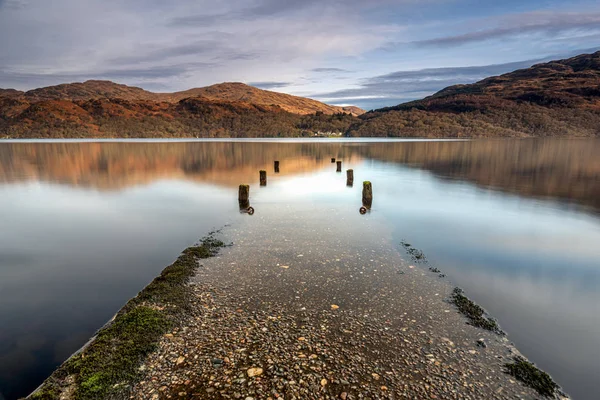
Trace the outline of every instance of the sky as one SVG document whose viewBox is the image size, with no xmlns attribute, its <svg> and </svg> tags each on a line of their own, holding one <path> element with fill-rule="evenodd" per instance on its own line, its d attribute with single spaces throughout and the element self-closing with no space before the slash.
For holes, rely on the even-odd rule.
<svg viewBox="0 0 600 400">
<path fill-rule="evenodd" d="M 542 62 L 600 50 L 600 2 L 584 0 L 343 0 L 169 0 L 0 0 L 0 88 L 26 89 L 91 79 L 106 79 L 159 92 L 171 92 L 223 82 L 244 82 L 261 88 L 313 98 L 335 105 L 356 105 L 368 110 L 421 98 L 452 84 L 468 83 Z"/>
</svg>

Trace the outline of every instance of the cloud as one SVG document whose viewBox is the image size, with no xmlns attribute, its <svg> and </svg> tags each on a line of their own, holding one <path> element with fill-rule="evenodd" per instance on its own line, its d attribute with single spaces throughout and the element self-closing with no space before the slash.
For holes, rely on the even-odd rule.
<svg viewBox="0 0 600 400">
<path fill-rule="evenodd" d="M 156 79 L 169 79 L 179 77 L 193 72 L 199 69 L 218 66 L 217 64 L 201 63 L 191 63 L 187 64 L 182 64 L 166 66 L 154 66 L 143 68 L 106 69 L 87 72 L 61 73 L 59 74 L 29 73 L 24 72 L 0 70 L 0 82 L 12 82 L 16 87 L 29 86 L 38 87 L 52 85 L 57 83 L 86 81 L 92 79 L 104 79 L 122 81 L 126 81 L 130 84 L 133 84 L 133 79 L 137 80 L 137 85 L 143 84 L 146 87 L 151 86 L 165 89 L 168 87 L 158 82 L 152 82 Z"/>
<path fill-rule="evenodd" d="M 368 2 L 361 0 L 305 0 L 301 1 L 295 0 L 269 0 L 247 1 L 236 1 L 223 2 L 221 11 L 207 14 L 203 11 L 199 13 L 175 17 L 168 23 L 172 26 L 194 26 L 221 23 L 228 21 L 241 20 L 249 21 L 283 16 L 287 17 L 303 13 L 310 17 L 323 13 L 329 14 L 333 11 L 342 14 L 350 10 L 361 10 L 389 4 L 411 3 L 411 0 L 400 1 L 396 0 L 372 0 Z"/>
<path fill-rule="evenodd" d="M 27 0 L 0 0 L 0 9 L 3 7 L 14 9 L 19 9 L 25 7 L 27 4 Z"/>
<path fill-rule="evenodd" d="M 219 43 L 214 40 L 202 40 L 182 45 L 178 44 L 166 47 L 159 48 L 154 50 L 144 51 L 146 49 L 140 49 L 140 51 L 135 54 L 124 55 L 107 61 L 118 65 L 126 64 L 132 64 L 144 62 L 161 61 L 167 60 L 178 57 L 192 55 L 199 55 L 211 53 Z"/>
<path fill-rule="evenodd" d="M 249 82 L 248 85 L 256 87 L 262 89 L 266 89 L 266 90 L 284 87 L 290 86 L 294 83 L 290 82 L 266 81 L 264 82 Z"/>
<path fill-rule="evenodd" d="M 286 80 L 290 76 L 302 76 L 327 56 L 354 57 L 385 41 L 384 33 L 378 33 L 377 25 L 363 22 L 359 0 L 350 0 L 354 8 L 336 8 L 341 2 L 337 0 L 322 5 L 315 0 L 306 2 L 263 0 L 233 0 L 216 3 L 206 0 L 177 0 L 166 6 L 158 1 L 134 0 L 125 3 L 112 0 L 57 0 L 50 2 L 32 2 L 23 10 L 1 10 L 0 20 L 0 87 L 16 87 L 20 89 L 31 89 L 41 81 L 53 84 L 63 83 L 66 77 L 122 78 L 123 83 L 146 81 L 154 86 L 170 86 L 172 91 L 227 81 L 268 82 Z M 182 23 L 189 18 L 196 18 L 193 24 Z M 224 24 L 214 16 L 229 19 Z M 286 75 L 285 79 L 272 78 Z"/>
<path fill-rule="evenodd" d="M 352 71 L 340 68 L 330 68 L 322 67 L 320 68 L 315 68 L 311 69 L 312 72 L 321 73 L 348 73 Z"/>
<path fill-rule="evenodd" d="M 495 19 L 483 21 L 486 26 L 496 26 L 492 28 L 477 30 L 461 34 L 416 41 L 411 43 L 416 45 L 437 46 L 458 46 L 469 43 L 478 42 L 535 33 L 550 34 L 557 35 L 562 32 L 573 30 L 600 30 L 600 12 L 583 13 L 563 12 L 530 12 L 526 13 L 507 15 Z"/>
</svg>

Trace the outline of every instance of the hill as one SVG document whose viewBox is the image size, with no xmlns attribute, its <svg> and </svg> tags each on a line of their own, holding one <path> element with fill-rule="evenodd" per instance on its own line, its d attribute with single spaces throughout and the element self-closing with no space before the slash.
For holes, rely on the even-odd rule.
<svg viewBox="0 0 600 400">
<path fill-rule="evenodd" d="M 311 99 L 260 89 L 241 83 L 233 82 L 228 83 L 224 83 L 165 95 L 165 100 L 174 101 L 178 101 L 188 97 L 196 97 L 200 96 L 217 101 L 241 101 L 261 105 L 277 105 L 286 111 L 297 114 L 305 115 L 320 112 L 331 115 L 336 113 L 345 112 L 357 115 L 364 113 L 364 111 L 356 107 L 341 107 L 328 105 Z"/>
<path fill-rule="evenodd" d="M 359 115 L 365 112 L 357 107 L 340 107 L 328 105 L 311 99 L 259 89 L 242 83 L 224 83 L 202 88 L 196 88 L 184 91 L 171 93 L 155 93 L 139 88 L 102 80 L 91 80 L 81 83 L 70 83 L 36 89 L 25 92 L 21 92 L 10 89 L 0 89 L 0 97 L 22 97 L 30 103 L 57 100 L 80 101 L 103 99 L 118 99 L 132 101 L 147 101 L 176 103 L 184 99 L 194 97 L 203 97 L 215 101 L 238 101 L 267 106 L 276 105 L 289 112 L 302 115 L 312 114 L 319 112 L 330 115 L 343 112 Z"/>
<path fill-rule="evenodd" d="M 49 100 L 30 102 L 24 97 L 0 97 L 0 136 L 12 138 L 100 138 L 125 137 L 137 138 L 146 137 L 286 137 L 313 136 L 315 131 L 344 133 L 357 118 L 348 114 L 337 114 L 329 115 L 322 113 L 303 115 L 291 113 L 276 105 L 260 105 L 238 101 L 215 101 L 202 97 L 185 98 L 176 103 L 141 100 L 132 100 L 101 98 L 90 100 Z"/>
<path fill-rule="evenodd" d="M 377 110 L 360 116 L 361 122 L 353 125 L 348 133 L 353 136 L 417 136 L 440 137 L 553 136 L 600 136 L 600 52 L 575 57 L 536 65 L 499 76 L 487 78 L 474 84 L 450 86 L 424 99 Z"/>
</svg>

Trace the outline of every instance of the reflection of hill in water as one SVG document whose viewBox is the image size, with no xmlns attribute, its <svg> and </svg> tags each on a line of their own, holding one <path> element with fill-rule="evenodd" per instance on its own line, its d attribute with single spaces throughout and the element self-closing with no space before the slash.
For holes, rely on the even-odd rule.
<svg viewBox="0 0 600 400">
<path fill-rule="evenodd" d="M 369 147 L 368 157 L 380 160 L 412 165 L 431 171 L 440 176 L 471 181 L 482 186 L 515 193 L 526 196 L 559 198 L 593 207 L 596 211 L 600 210 L 600 141 L 593 139 L 588 140 L 548 139 L 522 140 L 488 140 L 465 142 L 422 142 L 388 146 L 381 144 Z"/>
<path fill-rule="evenodd" d="M 0 145 L 0 182 L 37 180 L 109 190 L 147 183 L 161 179 L 185 179 L 234 187 L 240 183 L 258 181 L 257 169 L 272 171 L 273 160 L 281 160 L 281 175 L 314 171 L 330 163 L 331 156 L 354 161 L 364 158 L 409 165 L 429 170 L 441 176 L 472 181 L 480 185 L 530 196 L 556 197 L 573 201 L 600 209 L 600 142 L 596 140 L 514 140 L 506 141 L 361 143 L 275 143 L 229 142 L 155 143 L 6 143 Z"/>
</svg>

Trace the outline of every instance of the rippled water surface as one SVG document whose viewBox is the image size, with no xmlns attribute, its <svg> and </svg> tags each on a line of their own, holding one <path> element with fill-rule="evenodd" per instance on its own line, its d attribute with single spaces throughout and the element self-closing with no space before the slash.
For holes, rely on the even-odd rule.
<svg viewBox="0 0 600 400">
<path fill-rule="evenodd" d="M 251 183 L 251 204 L 259 214 L 285 205 L 289 210 L 312 210 L 311 226 L 319 228 L 320 217 L 333 206 L 358 215 L 363 180 L 372 181 L 375 195 L 372 210 L 362 218 L 379 218 L 398 244 L 403 240 L 424 251 L 431 263 L 444 272 L 452 283 L 462 287 L 496 317 L 520 350 L 549 373 L 576 399 L 593 399 L 600 390 L 600 224 L 600 140 L 564 140 L 457 141 L 312 141 L 82 142 L 0 142 L 0 398 L 14 399 L 31 391 L 186 247 L 211 230 L 250 216 L 238 213 L 237 185 Z M 354 168 L 354 187 L 347 187 L 345 173 L 336 173 L 331 157 L 343 161 L 343 170 Z M 268 170 L 268 187 L 258 186 L 258 170 Z M 281 173 L 273 174 L 273 160 L 280 160 Z"/>
</svg>

